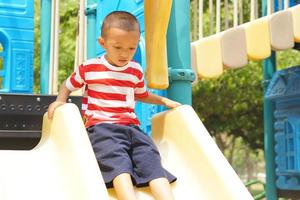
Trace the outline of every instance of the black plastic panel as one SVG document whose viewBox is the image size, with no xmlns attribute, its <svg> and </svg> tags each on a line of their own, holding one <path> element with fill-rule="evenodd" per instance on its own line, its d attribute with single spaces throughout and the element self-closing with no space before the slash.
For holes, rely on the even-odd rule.
<svg viewBox="0 0 300 200">
<path fill-rule="evenodd" d="M 39 142 L 41 135 L 42 124 L 43 114 L 47 111 L 49 104 L 56 100 L 56 96 L 42 95 L 38 95 L 0 94 L 0 149 L 31 149 Z M 81 97 L 73 96 L 68 99 L 68 102 L 75 103 L 81 111 Z"/>
<path fill-rule="evenodd" d="M 300 191 L 294 190 L 278 190 L 278 197 L 283 197 L 288 198 L 292 200 L 299 200 L 300 198 Z"/>
</svg>

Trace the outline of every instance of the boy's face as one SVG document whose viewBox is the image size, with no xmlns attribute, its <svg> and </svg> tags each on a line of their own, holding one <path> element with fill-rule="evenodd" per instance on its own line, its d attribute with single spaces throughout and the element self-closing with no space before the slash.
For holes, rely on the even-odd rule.
<svg viewBox="0 0 300 200">
<path fill-rule="evenodd" d="M 139 31 L 127 31 L 117 28 L 110 28 L 107 32 L 105 37 L 104 38 L 100 37 L 98 40 L 99 44 L 106 50 L 106 58 L 110 64 L 121 67 L 125 65 L 132 60 L 138 46 L 140 35 Z"/>
</svg>

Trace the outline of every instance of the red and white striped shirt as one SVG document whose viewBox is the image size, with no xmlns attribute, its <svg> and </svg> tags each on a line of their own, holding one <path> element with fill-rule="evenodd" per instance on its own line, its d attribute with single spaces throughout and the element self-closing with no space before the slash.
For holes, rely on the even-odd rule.
<svg viewBox="0 0 300 200">
<path fill-rule="evenodd" d="M 66 87 L 71 91 L 76 90 L 86 85 L 85 97 L 83 100 L 83 106 L 84 116 L 87 120 L 85 126 L 87 127 L 101 123 L 109 123 L 122 124 L 126 125 L 131 124 L 139 125 L 139 122 L 135 113 L 134 114 L 135 101 L 135 97 L 141 98 L 149 96 L 144 83 L 144 78 L 141 66 L 137 63 L 132 61 L 122 67 L 117 67 L 112 65 L 103 57 L 88 60 L 78 67 L 66 81 Z"/>
</svg>

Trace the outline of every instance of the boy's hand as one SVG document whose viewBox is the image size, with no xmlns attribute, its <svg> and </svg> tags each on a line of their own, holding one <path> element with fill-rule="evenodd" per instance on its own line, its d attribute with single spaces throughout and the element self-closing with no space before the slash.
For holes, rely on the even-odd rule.
<svg viewBox="0 0 300 200">
<path fill-rule="evenodd" d="M 171 100 L 166 98 L 167 99 L 164 99 L 165 106 L 169 108 L 175 108 L 182 105 L 181 103 Z"/>
<path fill-rule="evenodd" d="M 53 118 L 54 112 L 56 108 L 66 103 L 66 102 L 59 101 L 55 101 L 49 105 L 48 112 L 48 118 L 51 119 Z"/>
</svg>

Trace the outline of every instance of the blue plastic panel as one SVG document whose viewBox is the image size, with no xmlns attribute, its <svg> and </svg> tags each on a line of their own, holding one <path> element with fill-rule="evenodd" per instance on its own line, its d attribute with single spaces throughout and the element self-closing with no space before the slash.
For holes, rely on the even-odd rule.
<svg viewBox="0 0 300 200">
<path fill-rule="evenodd" d="M 0 0 L 0 13 L 1 15 L 17 17 L 33 18 L 34 14 L 34 8 L 33 3 L 34 5 L 34 0 Z"/>
<path fill-rule="evenodd" d="M 274 74 L 270 83 L 267 89 L 265 96 L 266 98 L 274 101 L 283 100 L 289 100 L 292 98 L 296 98 L 300 96 L 300 66 L 295 66 L 297 67 L 293 67 L 278 71 Z"/>
<path fill-rule="evenodd" d="M 2 80 L 0 92 L 15 93 L 32 93 L 33 87 L 33 71 L 34 37 L 34 0 L 0 0 L 0 42 L 3 47 L 3 51 L 0 56 L 3 61 L 3 65 L 0 71 L 0 76 Z"/>
<path fill-rule="evenodd" d="M 276 173 L 277 179 L 276 184 L 279 189 L 286 190 L 300 190 L 300 67 L 293 67 L 278 71 L 274 74 L 267 90 L 265 97 L 271 100 L 275 103 L 274 122 L 275 153 Z"/>
<path fill-rule="evenodd" d="M 282 113 L 278 115 L 277 122 L 276 132 L 275 137 L 276 144 L 275 149 L 276 156 L 275 160 L 276 164 L 276 174 L 278 177 L 276 183 L 278 188 L 283 189 L 296 190 L 300 190 L 300 115 L 296 115 L 291 113 L 286 113 L 282 112 Z M 299 108 L 294 111 L 300 114 L 300 110 Z M 277 124 L 280 123 L 280 126 Z"/>
<path fill-rule="evenodd" d="M 283 9 L 284 7 L 284 1 L 281 1 L 281 5 L 279 4 L 279 0 L 275 0 L 274 3 L 274 10 L 277 11 L 279 10 L 279 8 Z M 289 3 L 289 7 L 291 7 L 297 5 L 297 0 L 290 0 Z"/>
<path fill-rule="evenodd" d="M 112 1 L 110 0 L 100 0 L 98 1 L 97 12 L 97 36 L 100 36 L 101 32 L 101 27 L 104 19 L 106 15 L 113 11 L 127 11 L 131 13 L 136 16 L 139 22 L 141 28 L 142 38 L 144 38 L 144 15 L 143 4 L 143 0 L 125 0 L 127 1 L 117 0 Z M 97 55 L 100 55 L 104 53 L 104 50 L 98 44 L 97 51 Z"/>
<path fill-rule="evenodd" d="M 135 15 L 139 22 L 141 30 L 141 37 L 138 49 L 133 59 L 141 64 L 145 71 L 146 63 L 145 41 L 144 24 L 144 9 L 143 0 L 117 0 L 111 1 L 113 0 L 99 0 L 97 7 L 97 36 L 100 36 L 101 27 L 104 19 L 106 15 L 113 11 L 119 10 L 120 11 L 127 11 Z M 147 134 L 151 135 L 151 119 L 153 115 L 164 110 L 163 106 L 152 105 L 148 104 L 143 104 L 138 102 L 136 106 L 135 112 L 136 112 L 141 123 L 141 127 Z M 161 96 L 166 96 L 166 91 L 154 90 L 148 90 L 151 92 L 157 94 Z M 99 44 L 97 47 L 97 55 L 99 56 L 106 52 L 102 49 Z"/>
</svg>

